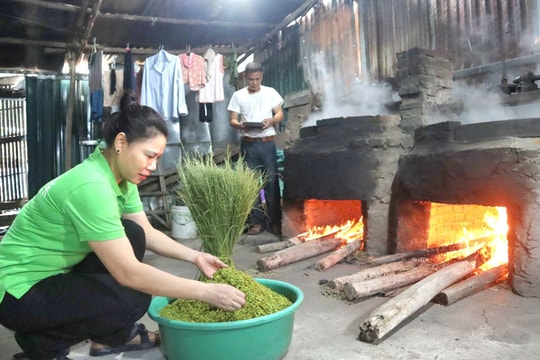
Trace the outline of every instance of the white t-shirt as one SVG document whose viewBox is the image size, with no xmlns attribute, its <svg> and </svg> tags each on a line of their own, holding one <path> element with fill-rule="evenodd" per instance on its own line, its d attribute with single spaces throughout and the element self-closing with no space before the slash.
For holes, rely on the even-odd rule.
<svg viewBox="0 0 540 360">
<path fill-rule="evenodd" d="M 263 120 L 273 117 L 272 109 L 279 105 L 283 104 L 283 99 L 279 93 L 273 88 L 261 85 L 259 93 L 249 93 L 246 87 L 239 90 L 234 93 L 228 105 L 228 110 L 239 114 L 239 122 L 263 122 Z M 242 136 L 259 137 L 271 136 L 277 134 L 272 126 L 264 130 L 258 129 L 247 129 L 242 131 Z"/>
</svg>

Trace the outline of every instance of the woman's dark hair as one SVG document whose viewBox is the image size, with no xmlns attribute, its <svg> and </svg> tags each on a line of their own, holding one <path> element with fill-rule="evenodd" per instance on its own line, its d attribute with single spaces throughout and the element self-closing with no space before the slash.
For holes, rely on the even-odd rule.
<svg viewBox="0 0 540 360">
<path fill-rule="evenodd" d="M 125 90 L 120 102 L 120 111 L 113 114 L 104 122 L 102 130 L 103 138 L 108 147 L 112 145 L 117 134 L 121 132 L 125 132 L 128 143 L 131 143 L 141 139 L 148 139 L 160 134 L 168 137 L 168 129 L 166 123 L 159 113 L 150 107 L 138 104 L 134 93 L 129 90 Z"/>
</svg>

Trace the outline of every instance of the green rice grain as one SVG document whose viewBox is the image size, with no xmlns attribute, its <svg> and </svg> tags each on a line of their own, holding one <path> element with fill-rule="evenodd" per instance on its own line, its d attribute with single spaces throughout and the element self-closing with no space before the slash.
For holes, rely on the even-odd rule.
<svg viewBox="0 0 540 360">
<path fill-rule="evenodd" d="M 284 296 L 259 283 L 248 274 L 237 269 L 233 266 L 220 269 L 214 274 L 213 278 L 205 281 L 215 283 L 225 283 L 234 286 L 246 294 L 246 305 L 237 311 L 229 311 L 217 308 L 209 304 L 198 300 L 184 299 L 176 299 L 167 305 L 160 311 L 160 315 L 165 318 L 172 320 L 178 320 L 188 322 L 204 323 L 215 322 L 226 322 L 250 319 L 265 316 L 282 310 L 292 305 L 292 302 Z"/>
</svg>

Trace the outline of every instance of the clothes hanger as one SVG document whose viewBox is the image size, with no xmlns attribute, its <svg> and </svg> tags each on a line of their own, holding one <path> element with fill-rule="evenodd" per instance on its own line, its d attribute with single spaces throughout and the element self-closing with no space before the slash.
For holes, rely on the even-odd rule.
<svg viewBox="0 0 540 360">
<path fill-rule="evenodd" d="M 91 66 L 92 65 L 95 59 L 95 56 L 97 52 L 96 38 L 94 36 L 93 40 L 93 44 L 91 54 L 89 56 L 88 62 Z"/>
</svg>

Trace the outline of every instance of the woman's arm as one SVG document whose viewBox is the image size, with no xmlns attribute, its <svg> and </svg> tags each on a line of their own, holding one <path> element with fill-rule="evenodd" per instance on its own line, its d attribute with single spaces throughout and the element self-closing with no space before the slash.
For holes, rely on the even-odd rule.
<svg viewBox="0 0 540 360">
<path fill-rule="evenodd" d="M 165 257 L 190 262 L 194 264 L 208 277 L 212 277 L 215 271 L 227 265 L 217 258 L 209 254 L 201 252 L 186 246 L 176 241 L 152 226 L 148 220 L 144 212 L 139 213 L 124 215 L 124 218 L 134 221 L 144 229 L 146 237 L 146 246 L 148 250 Z"/>
<path fill-rule="evenodd" d="M 140 212 L 138 213 L 123 215 L 123 218 L 134 221 L 143 228 L 146 238 L 146 245 L 147 249 L 155 253 L 166 257 L 195 263 L 195 258 L 201 253 L 176 241 L 152 226 L 148 220 L 144 212 Z"/>
<path fill-rule="evenodd" d="M 178 298 L 197 299 L 227 310 L 237 310 L 245 304 L 245 295 L 237 289 L 229 285 L 223 284 L 214 284 L 201 282 L 176 276 L 139 261 L 135 256 L 128 238 L 125 237 L 107 241 L 94 241 L 88 243 L 114 278 L 122 285 L 148 294 Z"/>
</svg>

